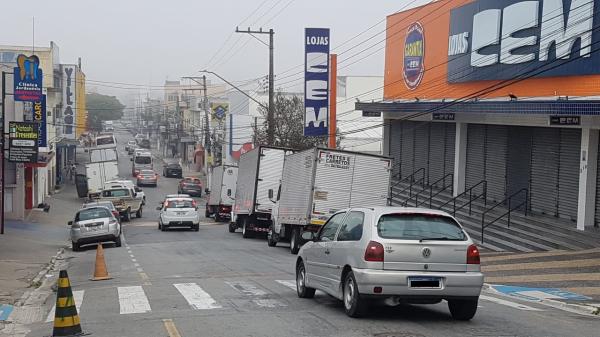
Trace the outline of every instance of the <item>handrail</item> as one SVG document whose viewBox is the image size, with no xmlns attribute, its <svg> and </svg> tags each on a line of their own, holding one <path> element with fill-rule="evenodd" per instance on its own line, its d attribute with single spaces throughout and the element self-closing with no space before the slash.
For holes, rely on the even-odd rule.
<svg viewBox="0 0 600 337">
<path fill-rule="evenodd" d="M 412 188 L 416 181 L 417 182 L 421 182 L 421 184 L 423 184 L 425 179 L 425 170 L 424 168 L 420 168 L 416 170 L 410 175 L 409 175 L 390 186 L 389 192 L 388 203 L 390 206 L 394 195 L 395 195 L 393 192 L 393 188 L 400 184 L 401 183 L 410 180 L 410 184 L 399 192 L 398 194 L 402 194 L 403 193 L 407 190 L 409 190 L 409 197 L 412 197 Z M 415 176 L 420 172 L 422 173 L 422 177 L 420 178 L 421 179 L 415 180 Z"/>
<path fill-rule="evenodd" d="M 481 234 L 481 242 L 484 243 L 484 229 L 490 226 L 495 223 L 501 219 L 505 216 L 508 216 L 508 226 L 510 229 L 511 216 L 511 212 L 519 208 L 524 205 L 525 206 L 524 213 L 527 216 L 528 200 L 529 193 L 527 188 L 524 188 L 512 194 L 500 202 L 491 207 L 487 209 L 482 213 Z M 497 207 L 508 203 L 508 210 L 504 213 L 492 221 L 486 224 L 485 219 L 486 214 L 493 210 Z M 519 195 L 524 192 L 525 194 L 524 201 L 515 206 L 511 206 L 511 202 L 513 198 Z"/>
<path fill-rule="evenodd" d="M 472 203 L 480 198 L 482 198 L 484 202 L 484 206 L 487 206 L 487 180 L 483 180 L 479 182 L 455 197 L 449 200 L 438 208 L 441 209 L 450 203 L 454 204 L 453 205 L 453 216 L 455 216 L 457 211 L 459 211 L 468 205 L 469 207 L 469 215 L 473 214 L 472 213 Z M 469 201 L 465 203 L 457 208 L 456 205 L 456 201 L 463 197 L 469 194 Z M 473 191 L 480 186 L 482 186 L 482 193 L 473 197 Z"/>
<path fill-rule="evenodd" d="M 429 200 L 429 208 L 432 208 L 432 202 L 433 198 L 449 188 L 453 190 L 453 173 L 449 173 L 427 186 L 428 188 L 422 190 L 414 196 L 415 200 L 415 207 L 418 207 L 423 204 L 427 203 Z M 429 190 L 429 198 L 424 200 L 424 202 L 419 202 L 419 198 L 421 194 Z M 434 186 L 441 182 L 443 187 L 434 194 L 433 192 Z M 450 177 L 450 184 L 446 186 L 446 178 Z M 411 198 L 406 201 L 406 205 L 412 199 Z"/>
</svg>

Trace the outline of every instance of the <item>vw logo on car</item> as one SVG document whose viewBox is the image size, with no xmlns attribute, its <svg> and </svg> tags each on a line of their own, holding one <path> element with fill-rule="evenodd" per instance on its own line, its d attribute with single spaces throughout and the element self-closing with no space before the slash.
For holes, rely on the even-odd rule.
<svg viewBox="0 0 600 337">
<path fill-rule="evenodd" d="M 431 256 L 431 252 L 430 248 L 426 248 L 428 247 L 422 249 L 422 256 L 425 258 L 429 258 Z"/>
</svg>

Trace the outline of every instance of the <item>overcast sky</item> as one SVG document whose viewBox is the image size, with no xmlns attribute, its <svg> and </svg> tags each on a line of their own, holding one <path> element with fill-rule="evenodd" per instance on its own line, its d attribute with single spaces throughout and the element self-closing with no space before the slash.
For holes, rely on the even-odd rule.
<svg viewBox="0 0 600 337">
<path fill-rule="evenodd" d="M 106 0 L 98 1 L 76 0 L 28 0 L 25 5 L 22 1 L 5 1 L 0 28 L 2 35 L 1 44 L 14 45 L 32 45 L 32 17 L 35 17 L 35 45 L 48 47 L 51 40 L 60 46 L 61 63 L 75 63 L 78 57 L 82 57 L 83 69 L 89 80 L 154 85 L 162 85 L 166 79 L 176 80 L 183 76 L 198 75 L 197 71 L 206 68 L 217 72 L 233 82 L 267 75 L 268 71 L 268 48 L 247 34 L 232 34 L 236 26 L 268 29 L 273 28 L 275 32 L 275 72 L 281 79 L 277 87 L 299 86 L 301 75 L 293 75 L 303 67 L 295 67 L 303 63 L 303 36 L 305 27 L 319 27 L 330 28 L 333 51 L 338 52 L 341 69 L 346 57 L 353 56 L 346 65 L 367 55 L 384 46 L 382 42 L 368 51 L 354 55 L 384 38 L 385 17 L 403 8 L 423 4 L 425 0 L 224 0 L 217 1 L 169 0 Z M 361 61 L 339 70 L 339 75 L 383 75 L 383 49 Z M 139 92 L 135 90 L 109 88 L 107 84 L 94 84 L 98 91 L 122 96 L 127 92 Z M 379 22 L 376 27 L 338 48 L 335 47 Z M 264 35 L 263 40 L 268 42 L 268 35 Z M 352 46 L 354 49 L 341 53 Z"/>
</svg>

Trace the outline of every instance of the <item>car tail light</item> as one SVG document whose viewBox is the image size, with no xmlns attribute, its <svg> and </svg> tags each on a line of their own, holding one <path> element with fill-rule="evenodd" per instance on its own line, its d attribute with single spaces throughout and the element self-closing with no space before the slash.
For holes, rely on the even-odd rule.
<svg viewBox="0 0 600 337">
<path fill-rule="evenodd" d="M 111 219 L 109 222 L 109 224 L 116 224 L 119 222 L 115 219 Z"/>
<path fill-rule="evenodd" d="M 112 213 L 118 220 L 119 215 L 120 215 L 118 211 L 114 210 L 116 211 L 112 211 Z"/>
<path fill-rule="evenodd" d="M 196 201 L 194 199 L 192 202 L 192 207 L 196 207 L 197 205 Z"/>
<path fill-rule="evenodd" d="M 480 264 L 480 254 L 478 249 L 476 245 L 473 244 L 468 247 L 467 252 L 467 264 Z"/>
<path fill-rule="evenodd" d="M 370 241 L 366 249 L 364 257 L 365 261 L 374 262 L 383 262 L 384 260 L 384 248 L 382 244 L 378 242 L 372 241 Z"/>
</svg>

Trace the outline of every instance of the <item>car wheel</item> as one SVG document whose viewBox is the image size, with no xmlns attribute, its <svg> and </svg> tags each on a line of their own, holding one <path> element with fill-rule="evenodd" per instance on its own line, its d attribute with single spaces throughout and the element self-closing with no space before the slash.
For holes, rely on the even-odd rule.
<svg viewBox="0 0 600 337">
<path fill-rule="evenodd" d="M 274 247 L 277 245 L 277 241 L 273 239 L 275 238 L 274 237 L 273 229 L 272 226 L 267 234 L 267 242 L 269 247 Z"/>
<path fill-rule="evenodd" d="M 243 238 L 249 238 L 251 237 L 251 233 L 247 228 L 248 219 L 244 218 L 243 220 L 242 229 L 242 234 Z"/>
<path fill-rule="evenodd" d="M 305 267 L 303 262 L 300 262 L 296 270 L 296 285 L 298 297 L 303 298 L 313 298 L 315 294 L 315 288 L 310 288 L 306 286 L 306 272 Z"/>
<path fill-rule="evenodd" d="M 162 228 L 160 221 L 158 223 L 158 229 L 161 230 Z"/>
<path fill-rule="evenodd" d="M 207 205 L 207 208 L 205 210 L 205 217 L 208 218 L 209 218 L 211 214 L 210 213 Z"/>
<path fill-rule="evenodd" d="M 74 242 L 72 242 L 72 251 L 76 252 L 80 250 L 80 245 L 78 243 Z"/>
<path fill-rule="evenodd" d="M 365 300 L 361 298 L 355 278 L 352 271 L 349 271 L 345 278 L 343 292 L 343 296 L 344 308 L 347 315 L 351 317 L 359 317 L 363 315 L 366 309 L 366 305 Z"/>
<path fill-rule="evenodd" d="M 292 231 L 290 243 L 290 250 L 291 254 L 297 254 L 300 248 L 299 240 L 299 236 L 298 238 L 300 232 L 298 228 L 293 228 Z"/>
<path fill-rule="evenodd" d="M 142 206 L 139 206 L 141 207 L 137 210 L 136 215 L 137 218 L 142 218 Z"/>
<path fill-rule="evenodd" d="M 124 221 L 128 222 L 131 221 L 131 210 L 132 209 L 128 208 L 125 213 L 124 217 Z"/>
<path fill-rule="evenodd" d="M 115 241 L 115 246 L 117 247 L 121 247 L 122 245 L 121 235 L 119 235 Z"/>
<path fill-rule="evenodd" d="M 161 231 L 163 231 L 163 232 L 167 230 L 167 227 L 164 225 L 161 226 Z"/>
<path fill-rule="evenodd" d="M 215 215 L 215 222 L 222 222 L 223 220 L 217 212 Z"/>
<path fill-rule="evenodd" d="M 229 225 L 229 229 L 228 227 L 230 233 L 234 233 L 237 228 L 236 227 L 234 223 L 230 223 Z"/>
<path fill-rule="evenodd" d="M 199 231 L 199 224 L 197 224 L 193 226 L 193 230 L 197 232 Z"/>
<path fill-rule="evenodd" d="M 451 314 L 454 319 L 464 321 L 471 320 L 475 315 L 477 310 L 478 304 L 478 298 L 473 299 L 463 300 L 448 300 L 448 306 Z"/>
</svg>

